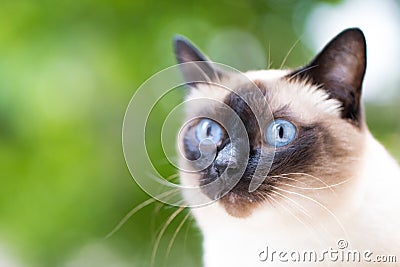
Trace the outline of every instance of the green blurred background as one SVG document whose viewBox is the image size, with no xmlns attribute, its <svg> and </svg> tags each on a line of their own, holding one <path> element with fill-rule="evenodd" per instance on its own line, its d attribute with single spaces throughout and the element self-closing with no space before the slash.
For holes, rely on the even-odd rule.
<svg viewBox="0 0 400 267">
<path fill-rule="evenodd" d="M 61 1 L 0 1 L 0 6 L 0 266 L 149 266 L 156 237 L 163 224 L 176 208 L 153 204 L 141 210 L 128 220 L 119 231 L 109 238 L 104 238 L 126 213 L 149 197 L 137 186 L 127 170 L 122 152 L 121 131 L 124 112 L 135 90 L 151 75 L 175 63 L 172 47 L 172 36 L 177 33 L 187 36 L 215 60 L 243 70 L 247 68 L 265 68 L 272 61 L 272 68 L 278 68 L 295 41 L 300 40 L 287 59 L 285 66 L 298 66 L 307 62 L 315 52 L 311 49 L 303 35 L 307 17 L 313 8 L 323 2 L 335 7 L 342 1 L 295 1 L 287 0 L 198 2 L 178 1 L 107 1 L 103 0 Z M 184 210 L 169 226 L 161 239 L 154 266 L 201 266 L 201 235 L 190 218 L 180 230 L 169 254 L 167 248 L 176 229 L 186 214 Z M 400 159 L 400 126 L 397 101 L 400 94 L 399 89 L 389 102 L 368 102 L 366 110 L 370 130 Z"/>
</svg>

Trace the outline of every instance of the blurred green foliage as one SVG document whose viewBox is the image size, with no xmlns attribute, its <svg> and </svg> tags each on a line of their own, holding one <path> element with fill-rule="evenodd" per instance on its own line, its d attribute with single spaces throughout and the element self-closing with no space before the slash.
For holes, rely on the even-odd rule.
<svg viewBox="0 0 400 267">
<path fill-rule="evenodd" d="M 301 36 L 307 14 L 318 1 L 275 0 L 202 2 L 172 1 L 96 1 L 92 0 L 74 1 L 12 1 L 2 0 L 0 4 L 0 159 L 1 169 L 0 192 L 0 247 L 23 266 L 149 266 L 157 231 L 176 209 L 155 204 L 142 209 L 108 240 L 103 239 L 127 212 L 148 198 L 134 182 L 125 166 L 121 143 L 121 129 L 125 109 L 136 88 L 154 73 L 175 63 L 171 41 L 174 34 L 179 33 L 189 37 L 217 61 L 245 68 L 252 63 L 244 61 L 246 51 L 241 51 L 241 60 L 225 54 L 223 45 L 233 50 L 242 48 L 247 39 L 234 43 L 223 37 L 238 34 L 252 36 L 265 56 L 271 54 L 272 67 L 277 68 L 291 47 Z M 182 228 L 168 256 L 166 251 L 175 230 L 185 215 L 186 210 L 174 220 L 165 232 L 156 255 L 155 266 L 201 266 L 201 237 L 191 218 Z M 367 107 L 367 113 L 371 130 L 400 158 L 398 107 L 393 105 Z M 300 41 L 289 57 L 285 66 L 300 66 L 311 57 L 311 51 Z M 267 59 L 250 55 L 257 68 L 266 67 Z M 209 45 L 209 39 L 214 39 L 214 45 Z M 152 153 L 161 153 L 158 147 Z"/>
</svg>

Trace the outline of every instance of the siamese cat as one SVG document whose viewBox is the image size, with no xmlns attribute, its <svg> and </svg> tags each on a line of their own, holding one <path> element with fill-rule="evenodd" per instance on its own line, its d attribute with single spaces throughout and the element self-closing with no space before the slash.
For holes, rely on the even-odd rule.
<svg viewBox="0 0 400 267">
<path fill-rule="evenodd" d="M 306 66 L 291 70 L 265 70 L 249 71 L 240 75 L 215 65 L 184 37 L 175 37 L 174 44 L 177 61 L 183 65 L 193 62 L 197 67 L 181 68 L 189 88 L 186 97 L 186 119 L 178 141 L 181 152 L 181 184 L 185 186 L 198 186 L 201 190 L 199 195 L 184 193 L 184 197 L 189 205 L 202 199 L 207 204 L 192 208 L 191 211 L 203 235 L 203 264 L 208 267 L 233 266 L 259 266 L 287 264 L 307 265 L 379 265 L 386 261 L 398 261 L 386 264 L 400 267 L 400 170 L 396 162 L 368 130 L 361 101 L 362 85 L 366 67 L 366 41 L 361 29 L 353 28 L 343 31 L 329 42 L 321 52 Z M 208 163 L 199 168 L 198 159 L 208 154 Z"/>
</svg>

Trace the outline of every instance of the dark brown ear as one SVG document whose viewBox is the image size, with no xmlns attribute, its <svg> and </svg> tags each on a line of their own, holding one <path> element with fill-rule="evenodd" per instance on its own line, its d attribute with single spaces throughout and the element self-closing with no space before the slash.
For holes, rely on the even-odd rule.
<svg viewBox="0 0 400 267">
<path fill-rule="evenodd" d="M 217 82 L 221 79 L 223 75 L 223 71 L 220 70 L 204 55 L 187 39 L 180 35 L 176 35 L 173 40 L 174 42 L 174 48 L 176 57 L 179 64 L 182 64 L 181 68 L 184 78 L 187 84 L 193 87 L 196 87 L 196 82 Z M 188 63 L 191 62 L 190 64 L 183 64 L 181 63 Z"/>
<path fill-rule="evenodd" d="M 327 44 L 324 48 L 309 65 L 292 73 L 290 76 L 293 77 L 297 76 L 309 79 L 314 83 L 322 86 L 322 88 L 327 91 L 330 97 L 339 100 L 342 104 L 342 117 L 359 126 L 362 119 L 362 111 L 360 105 L 360 101 L 362 88 L 362 84 L 366 68 L 366 45 L 365 38 L 361 30 L 357 28 L 351 28 L 343 31 Z"/>
</svg>

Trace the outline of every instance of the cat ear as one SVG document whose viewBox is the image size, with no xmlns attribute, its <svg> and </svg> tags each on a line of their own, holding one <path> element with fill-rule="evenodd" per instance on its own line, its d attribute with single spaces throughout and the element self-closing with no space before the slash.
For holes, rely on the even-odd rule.
<svg viewBox="0 0 400 267">
<path fill-rule="evenodd" d="M 310 79 L 314 83 L 319 85 L 328 92 L 329 96 L 340 101 L 342 105 L 342 117 L 349 120 L 356 125 L 359 125 L 362 118 L 360 103 L 362 84 L 366 68 L 366 43 L 365 38 L 361 30 L 357 28 L 351 28 L 343 31 L 328 43 L 325 47 L 308 66 L 294 72 L 291 76 L 298 76 Z"/>
<path fill-rule="evenodd" d="M 182 65 L 180 66 L 185 80 L 189 86 L 196 87 L 199 82 L 217 82 L 221 79 L 224 74 L 222 70 L 219 69 L 204 55 L 187 39 L 180 35 L 176 35 L 173 40 L 174 44 L 175 53 L 178 63 Z M 191 64 L 182 64 L 183 63 L 188 63 L 191 62 Z"/>
</svg>

